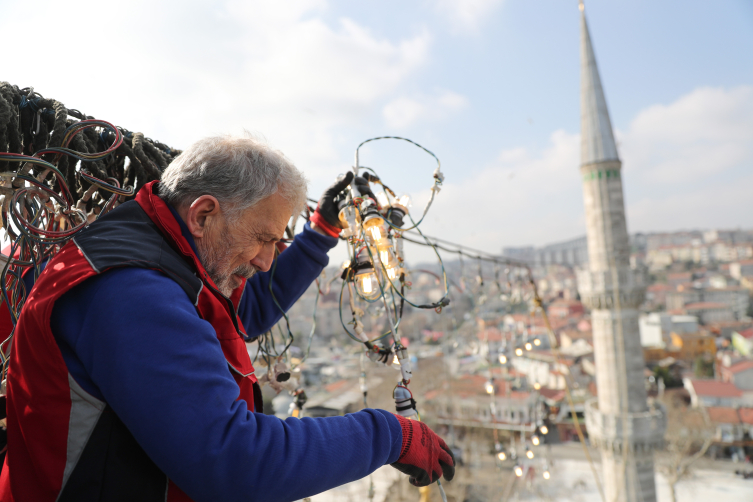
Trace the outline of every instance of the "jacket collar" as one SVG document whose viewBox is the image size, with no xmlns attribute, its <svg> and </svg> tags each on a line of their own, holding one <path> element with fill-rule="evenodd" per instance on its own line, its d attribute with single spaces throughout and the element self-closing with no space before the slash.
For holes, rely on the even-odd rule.
<svg viewBox="0 0 753 502">
<path fill-rule="evenodd" d="M 145 184 L 135 197 L 136 201 L 174 246 L 189 262 L 193 264 L 200 278 L 217 290 L 217 287 L 209 276 L 202 264 L 192 244 L 186 238 L 181 229 L 181 225 L 168 204 L 157 195 L 158 180 L 156 180 Z"/>
</svg>

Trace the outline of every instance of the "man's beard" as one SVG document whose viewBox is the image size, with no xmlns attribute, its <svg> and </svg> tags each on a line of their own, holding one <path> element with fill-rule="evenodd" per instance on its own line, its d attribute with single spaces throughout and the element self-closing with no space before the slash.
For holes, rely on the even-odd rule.
<svg viewBox="0 0 753 502">
<path fill-rule="evenodd" d="M 224 221 L 217 239 L 211 239 L 206 236 L 195 241 L 200 261 L 220 292 L 229 299 L 235 287 L 231 282 L 233 275 L 249 279 L 257 272 L 257 268 L 247 262 L 231 271 L 227 270 L 228 265 L 233 257 L 234 241 Z"/>
</svg>

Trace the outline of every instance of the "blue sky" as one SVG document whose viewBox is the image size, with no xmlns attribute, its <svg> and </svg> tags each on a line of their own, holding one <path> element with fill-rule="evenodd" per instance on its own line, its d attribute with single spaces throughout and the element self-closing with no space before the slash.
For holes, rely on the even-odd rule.
<svg viewBox="0 0 753 502">
<path fill-rule="evenodd" d="M 35 89 L 68 105 L 179 147 L 207 134 L 250 132 L 263 135 L 309 175 L 313 197 L 351 164 L 355 145 L 370 136 L 400 134 L 421 143 L 440 157 L 447 180 L 426 223 L 426 232 L 494 252 L 505 246 L 548 243 L 584 234 L 579 165 L 579 14 L 576 0 L 506 0 L 345 2 L 324 0 L 185 2 L 134 1 L 124 4 L 83 1 L 32 0 L 0 2 L 0 39 L 5 47 L 0 79 Z M 587 0 L 586 12 L 623 164 L 629 230 L 644 231 L 718 227 L 753 227 L 753 76 L 753 3 L 744 0 L 698 1 Z M 390 187 L 413 194 L 417 213 L 431 183 L 432 160 L 405 144 L 380 142 L 363 149 L 362 163 L 378 168 Z M 36 26 L 65 26 L 71 38 L 65 43 L 45 27 L 46 37 L 29 35 L 30 24 L 19 21 L 32 16 Z"/>
</svg>

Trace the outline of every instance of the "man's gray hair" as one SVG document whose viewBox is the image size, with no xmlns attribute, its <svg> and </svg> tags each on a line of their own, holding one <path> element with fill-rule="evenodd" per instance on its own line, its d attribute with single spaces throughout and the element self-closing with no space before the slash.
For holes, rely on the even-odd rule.
<svg viewBox="0 0 753 502">
<path fill-rule="evenodd" d="M 211 195 L 217 198 L 226 214 L 233 219 L 246 209 L 252 207 L 264 199 L 276 193 L 282 195 L 290 204 L 295 214 L 303 208 L 306 202 L 307 182 L 305 177 L 280 151 L 272 149 L 268 144 L 253 138 L 225 135 L 205 138 L 194 143 L 171 162 L 163 174 L 159 186 L 159 196 L 175 208 L 190 204 L 202 195 Z"/>
</svg>

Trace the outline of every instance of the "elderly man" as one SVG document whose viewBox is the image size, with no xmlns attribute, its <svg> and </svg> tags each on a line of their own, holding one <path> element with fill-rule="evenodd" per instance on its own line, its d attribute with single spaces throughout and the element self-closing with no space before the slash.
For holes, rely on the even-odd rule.
<svg viewBox="0 0 753 502">
<path fill-rule="evenodd" d="M 273 279 L 268 272 L 290 216 L 304 205 L 307 180 L 282 154 L 250 138 L 216 137 L 196 142 L 168 167 L 161 182 L 148 183 L 135 197 L 82 231 L 50 261 L 31 292 L 17 326 L 8 379 L 8 453 L 0 481 L 0 500 L 21 502 L 66 501 L 293 501 L 365 476 L 386 463 L 410 475 L 412 484 L 426 485 L 442 476 L 452 479 L 455 463 L 444 441 L 424 425 L 381 410 L 368 409 L 341 417 L 281 420 L 261 413 L 261 394 L 244 342 L 268 330 L 282 315 L 269 294 L 270 285 L 282 308 L 289 308 L 321 272 L 340 229 L 333 198 L 352 181 L 352 175 L 341 179 L 325 193 L 311 222 L 280 257 Z"/>
</svg>

